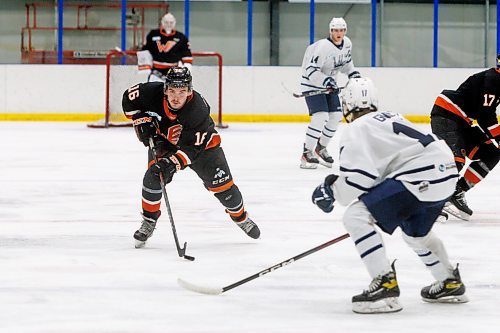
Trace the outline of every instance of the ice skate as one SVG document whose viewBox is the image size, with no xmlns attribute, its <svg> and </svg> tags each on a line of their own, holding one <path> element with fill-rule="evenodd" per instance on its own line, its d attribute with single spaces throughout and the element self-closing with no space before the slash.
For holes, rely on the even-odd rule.
<svg viewBox="0 0 500 333">
<path fill-rule="evenodd" d="M 367 290 L 364 290 L 362 294 L 353 296 L 352 301 L 352 308 L 353 312 L 363 314 L 384 313 L 397 312 L 402 310 L 402 306 L 399 302 L 399 296 L 400 294 L 393 263 L 392 268 L 393 270 L 383 275 L 378 276 L 372 280 Z"/>
<path fill-rule="evenodd" d="M 236 222 L 235 220 L 236 225 L 240 228 L 250 237 L 254 239 L 258 239 L 260 236 L 260 230 L 256 224 L 248 217 L 248 214 L 246 214 L 246 218 L 242 221 L 240 222 Z"/>
<path fill-rule="evenodd" d="M 463 191 L 457 190 L 446 204 L 444 210 L 448 213 L 462 220 L 469 221 L 471 216 L 473 212 L 468 206 L 465 197 L 465 192 Z"/>
<path fill-rule="evenodd" d="M 312 151 L 305 148 L 304 149 L 301 159 L 300 168 L 307 169 L 315 169 L 318 167 L 319 161 L 314 155 Z"/>
<path fill-rule="evenodd" d="M 457 266 L 453 271 L 453 278 L 449 278 L 443 281 L 437 281 L 429 286 L 424 287 L 421 291 L 421 296 L 424 301 L 434 303 L 463 303 L 468 302 L 468 298 L 465 294 L 466 289 L 464 284 L 462 283 L 459 271 Z"/>
<path fill-rule="evenodd" d="M 141 248 L 145 246 L 146 242 L 152 235 L 154 231 L 156 224 L 156 220 L 146 217 L 143 214 L 143 219 L 141 227 L 134 233 L 135 244 L 135 248 Z"/>
<path fill-rule="evenodd" d="M 320 164 L 326 166 L 326 167 L 331 168 L 333 164 L 333 159 L 329 154 L 325 146 L 323 146 L 318 142 L 314 152 Z"/>
</svg>

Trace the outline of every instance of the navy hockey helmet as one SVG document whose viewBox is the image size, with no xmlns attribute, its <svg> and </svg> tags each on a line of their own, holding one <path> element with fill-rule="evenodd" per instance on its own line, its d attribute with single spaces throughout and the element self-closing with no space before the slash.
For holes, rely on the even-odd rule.
<svg viewBox="0 0 500 333">
<path fill-rule="evenodd" d="M 190 92 L 192 89 L 192 76 L 188 68 L 184 67 L 171 67 L 165 76 L 165 90 L 169 87 L 180 88 L 187 87 Z"/>
</svg>

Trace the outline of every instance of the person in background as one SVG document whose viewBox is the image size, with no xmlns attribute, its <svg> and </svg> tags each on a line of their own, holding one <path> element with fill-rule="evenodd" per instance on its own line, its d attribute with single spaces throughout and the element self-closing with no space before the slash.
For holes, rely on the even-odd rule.
<svg viewBox="0 0 500 333">
<path fill-rule="evenodd" d="M 316 169 L 319 163 L 327 167 L 332 167 L 333 160 L 327 150 L 327 146 L 334 135 L 342 118 L 341 103 L 338 95 L 340 91 L 337 85 L 336 77 L 339 72 L 346 74 L 349 79 L 362 77 L 355 68 L 352 58 L 352 41 L 346 36 L 347 24 L 343 18 L 333 17 L 329 24 L 329 37 L 320 40 L 308 46 L 305 52 L 302 64 L 301 89 L 303 93 L 319 92 L 310 96 L 306 96 L 305 100 L 311 117 L 306 133 L 300 167 L 306 169 Z"/>
<path fill-rule="evenodd" d="M 148 71 L 148 82 L 158 81 L 163 82 L 165 79 L 165 75 L 170 68 L 178 66 L 182 66 L 186 67 L 191 71 L 193 59 L 188 38 L 182 33 L 175 29 L 176 24 L 176 20 L 173 14 L 167 13 L 162 17 L 159 29 L 154 29 L 149 32 L 141 51 L 137 52 L 138 62 L 138 67 L 139 71 Z"/>
</svg>

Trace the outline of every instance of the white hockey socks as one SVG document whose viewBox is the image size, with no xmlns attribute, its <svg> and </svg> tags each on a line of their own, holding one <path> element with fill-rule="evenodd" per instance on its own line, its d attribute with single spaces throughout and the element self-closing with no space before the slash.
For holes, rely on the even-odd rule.
<svg viewBox="0 0 500 333">
<path fill-rule="evenodd" d="M 327 121 L 324 125 L 321 135 L 319 139 L 319 142 L 322 146 L 327 147 L 333 137 L 334 136 L 341 121 L 343 116 L 341 112 L 329 112 L 328 115 L 329 117 Z"/>
<path fill-rule="evenodd" d="M 406 242 L 415 252 L 430 271 L 436 281 L 443 281 L 449 278 L 453 277 L 453 267 L 449 261 L 447 252 L 441 240 L 430 231 L 425 237 L 411 237 L 403 233 L 403 238 Z"/>
<path fill-rule="evenodd" d="M 318 141 L 322 135 L 322 132 L 326 122 L 328 121 L 328 112 L 317 112 L 312 115 L 310 122 L 306 131 L 305 142 L 305 148 L 310 151 L 314 151 L 315 148 Z"/>
<path fill-rule="evenodd" d="M 344 214 L 343 221 L 346 229 L 349 233 L 354 242 L 355 246 L 371 277 L 373 279 L 380 275 L 386 274 L 391 271 L 391 267 L 386 255 L 386 252 L 381 235 L 375 228 L 370 219 L 372 219 L 371 215 L 363 202 L 357 201 L 348 207 Z"/>
</svg>

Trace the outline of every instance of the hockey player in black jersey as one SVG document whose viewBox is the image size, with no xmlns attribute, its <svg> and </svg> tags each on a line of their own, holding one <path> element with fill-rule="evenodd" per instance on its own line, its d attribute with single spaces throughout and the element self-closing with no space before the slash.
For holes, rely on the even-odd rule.
<svg viewBox="0 0 500 333">
<path fill-rule="evenodd" d="M 206 189 L 214 193 L 234 222 L 251 238 L 260 238 L 260 229 L 249 217 L 243 203 L 242 195 L 234 181 L 223 151 L 220 145 L 221 139 L 210 116 L 210 108 L 205 99 L 197 92 L 192 89 L 192 76 L 186 67 L 173 67 L 166 73 L 166 83 L 152 82 L 135 85 L 124 92 L 122 103 L 125 116 L 132 120 L 137 137 L 145 146 L 149 146 L 149 139 L 153 138 L 156 148 L 158 163 L 154 162 L 151 149 L 149 149 L 149 166 L 143 178 L 142 201 L 142 225 L 135 233 L 136 247 L 142 247 L 153 232 L 160 214 L 160 206 L 162 195 L 159 174 L 162 173 L 167 184 L 171 182 L 175 173 L 187 167 L 191 168 L 203 182 Z"/>
<path fill-rule="evenodd" d="M 170 68 L 181 65 L 191 70 L 193 59 L 188 38 L 182 33 L 175 29 L 176 20 L 173 14 L 167 13 L 162 18 L 160 28 L 151 30 L 148 34 L 141 51 L 137 52 L 139 71 L 145 70 L 149 71 L 148 82 L 164 81 L 164 77 Z"/>
<path fill-rule="evenodd" d="M 458 169 L 462 169 L 466 162 L 466 158 L 471 161 L 462 177 L 458 181 L 456 190 L 446 207 L 445 211 L 463 220 L 469 220 L 473 212 L 468 206 L 464 196 L 466 192 L 485 178 L 498 162 L 500 157 L 498 146 L 500 139 L 500 128 L 496 113 L 496 109 L 500 102 L 500 54 L 498 54 L 496 67 L 472 75 L 455 90 L 443 90 L 436 100 L 431 113 L 431 125 L 433 133 L 445 140 L 453 152 Z M 477 125 L 472 122 L 477 121 Z"/>
</svg>

